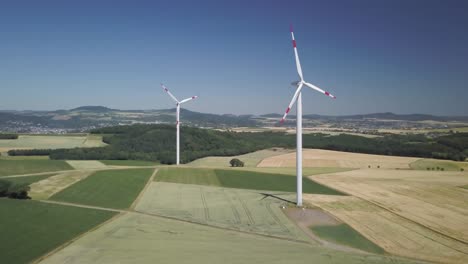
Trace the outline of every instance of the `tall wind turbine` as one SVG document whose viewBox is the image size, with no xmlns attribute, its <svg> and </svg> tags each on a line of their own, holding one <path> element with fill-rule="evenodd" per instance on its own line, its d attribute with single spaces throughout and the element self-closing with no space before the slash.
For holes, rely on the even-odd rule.
<svg viewBox="0 0 468 264">
<path fill-rule="evenodd" d="M 164 90 L 176 103 L 176 153 L 176 164 L 179 165 L 180 161 L 180 112 L 180 108 L 181 104 L 182 104 L 197 98 L 199 96 L 193 96 L 180 101 L 178 101 L 176 97 L 161 83 L 161 86 Z"/>
<path fill-rule="evenodd" d="M 297 184 L 297 206 L 302 206 L 302 103 L 301 90 L 304 85 L 336 100 L 336 97 L 314 85 L 305 81 L 303 77 L 302 69 L 301 67 L 292 25 L 291 24 L 290 29 L 292 38 L 292 42 L 294 51 L 297 70 L 300 80 L 294 83 L 298 87 L 281 121 L 282 124 L 295 102 L 297 102 L 297 113 L 296 123 L 297 121 L 296 129 L 297 147 L 296 162 Z"/>
</svg>

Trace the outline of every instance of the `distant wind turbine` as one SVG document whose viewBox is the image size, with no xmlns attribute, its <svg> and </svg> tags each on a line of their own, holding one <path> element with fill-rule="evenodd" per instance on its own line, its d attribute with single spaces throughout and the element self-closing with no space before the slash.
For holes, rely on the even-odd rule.
<svg viewBox="0 0 468 264">
<path fill-rule="evenodd" d="M 180 161 L 180 111 L 180 105 L 189 101 L 197 98 L 199 96 L 193 96 L 180 101 L 161 83 L 161 86 L 164 90 L 176 103 L 176 164 L 179 165 Z"/>
<path fill-rule="evenodd" d="M 302 103 L 301 90 L 304 85 L 330 97 L 336 100 L 336 97 L 314 85 L 305 81 L 304 80 L 297 49 L 296 45 L 296 41 L 294 37 L 293 28 L 291 24 L 290 29 L 292 38 L 292 42 L 294 51 L 297 70 L 300 80 L 294 83 L 298 87 L 283 117 L 280 122 L 283 123 L 285 119 L 295 102 L 297 102 L 297 114 L 296 121 L 297 123 L 296 128 L 297 146 L 296 163 L 297 185 L 297 206 L 302 206 Z"/>
</svg>

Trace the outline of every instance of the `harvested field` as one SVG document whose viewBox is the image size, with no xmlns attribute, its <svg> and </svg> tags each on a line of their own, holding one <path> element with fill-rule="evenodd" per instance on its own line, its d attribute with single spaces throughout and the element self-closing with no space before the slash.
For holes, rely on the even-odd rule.
<svg viewBox="0 0 468 264">
<path fill-rule="evenodd" d="M 376 169 L 378 165 L 382 169 L 395 169 L 393 168 L 407 169 L 411 168 L 409 164 L 419 159 L 420 158 L 403 157 L 376 155 L 354 153 L 315 149 L 303 149 L 303 167 L 329 167 L 352 168 L 368 168 L 368 166 Z M 292 153 L 266 158 L 261 161 L 258 165 L 258 167 L 296 167 L 296 152 Z"/>
<path fill-rule="evenodd" d="M 58 201 L 113 208 L 120 209 L 128 208 L 133 202 L 146 184 L 154 170 L 152 169 L 130 169 L 126 170 L 115 170 L 99 171 L 63 190 L 53 195 L 50 199 Z"/>
<path fill-rule="evenodd" d="M 31 201 L 7 199 L 0 199 L 0 239 L 1 263 L 29 263 L 66 242 L 96 226 L 112 217 L 116 213 L 88 209 L 48 204 L 35 201 Z"/>
<path fill-rule="evenodd" d="M 38 173 L 45 172 L 49 172 L 65 170 L 72 170 L 73 168 L 64 161 L 56 160 L 27 159 L 20 160 L 14 159 L 16 160 L 0 160 L 0 176 L 16 175 Z"/>
<path fill-rule="evenodd" d="M 229 161 L 234 158 L 237 158 L 244 162 L 244 167 L 256 167 L 258 163 L 260 163 L 264 158 L 272 157 L 289 153 L 293 151 L 293 150 L 284 149 L 280 148 L 276 148 L 272 149 L 267 149 L 254 152 L 242 155 L 227 157 L 207 157 L 196 160 L 187 164 L 190 166 L 197 167 L 230 167 Z"/>
<path fill-rule="evenodd" d="M 47 199 L 51 196 L 60 191 L 74 184 L 79 181 L 84 179 L 94 172 L 92 171 L 70 171 L 72 172 L 61 173 L 56 175 L 36 182 L 30 185 L 31 189 L 29 194 L 32 198 L 37 200 L 42 199 Z M 25 177 L 18 177 L 14 179 L 20 179 Z M 41 177 L 39 176 L 27 176 L 30 177 Z"/>
<path fill-rule="evenodd" d="M 461 169 L 466 170 L 468 170 L 468 162 L 460 162 L 444 160 L 428 159 L 421 159 L 411 163 L 410 166 L 412 169 L 419 170 L 437 170 L 442 169 L 445 171 L 461 171 Z"/>
<path fill-rule="evenodd" d="M 304 197 L 304 202 L 309 205 L 319 207 L 334 215 L 357 231 L 365 237 L 386 251 L 392 254 L 435 262 L 466 263 L 468 259 L 468 249 L 465 245 L 431 230 L 417 223 L 399 216 L 389 211 L 362 199 L 350 196 L 338 196 L 306 194 Z"/>
<path fill-rule="evenodd" d="M 309 245 L 304 243 L 299 243 L 213 228 L 204 226 L 130 213 L 124 215 L 79 239 L 67 247 L 41 262 L 45 264 L 64 263 L 72 264 L 77 263 L 156 263 L 204 264 L 209 263 L 263 263 L 267 264 L 282 263 L 346 263 L 351 264 L 358 263 L 362 264 L 371 263 L 415 263 L 409 260 L 384 256 L 347 253 Z"/>
<path fill-rule="evenodd" d="M 97 135 L 84 136 L 50 135 L 20 135 L 18 139 L 12 140 L 0 140 L 0 151 L 2 152 L 7 151 L 13 149 L 55 149 L 64 148 L 87 147 L 98 147 L 107 145 L 102 142 L 102 137 Z"/>
<path fill-rule="evenodd" d="M 66 162 L 74 168 L 77 169 L 104 169 L 108 167 L 104 164 L 98 161 L 92 160 L 67 160 Z"/>
<path fill-rule="evenodd" d="M 318 182 L 372 202 L 386 208 L 400 215 L 443 234 L 468 243 L 468 197 L 468 193 L 458 186 L 468 185 L 468 173 L 454 172 L 401 171 L 383 170 L 357 170 L 329 175 L 317 175 L 312 177 Z"/>
<path fill-rule="evenodd" d="M 308 240 L 301 230 L 284 215 L 280 206 L 286 203 L 278 199 L 262 195 L 260 191 L 243 190 L 184 184 L 179 184 L 159 182 L 153 182 L 146 191 L 136 207 L 136 211 L 159 215 L 167 216 L 199 223 L 232 229 L 281 237 L 297 240 Z M 294 201 L 295 194 L 283 194 L 280 196 Z"/>
</svg>

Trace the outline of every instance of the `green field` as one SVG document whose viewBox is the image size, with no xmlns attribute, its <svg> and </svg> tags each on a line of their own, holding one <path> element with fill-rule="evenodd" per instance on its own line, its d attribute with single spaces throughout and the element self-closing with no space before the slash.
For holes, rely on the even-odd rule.
<svg viewBox="0 0 468 264">
<path fill-rule="evenodd" d="M 48 204 L 35 201 L 30 201 L 6 199 L 0 199 L 0 241 L 1 263 L 28 263 L 52 250 L 80 234 L 88 230 L 112 217 L 115 213 L 110 212 Z"/>
<path fill-rule="evenodd" d="M 148 161 L 134 160 L 100 160 L 100 162 L 106 165 L 111 166 L 155 166 L 160 164 L 161 163 Z"/>
<path fill-rule="evenodd" d="M 11 182 L 15 184 L 26 184 L 30 185 L 31 184 L 48 178 L 54 175 L 57 175 L 54 173 L 50 173 L 52 174 L 48 174 L 33 176 L 15 177 L 5 177 L 1 180 L 6 180 Z"/>
<path fill-rule="evenodd" d="M 281 174 L 267 173 L 242 170 L 212 169 L 202 168 L 204 169 L 188 168 L 170 168 L 166 167 L 159 170 L 155 178 L 156 181 L 192 184 L 218 186 L 232 188 L 262 190 L 277 191 L 296 192 L 296 178 Z M 343 195 L 339 192 L 317 183 L 307 178 L 303 178 L 303 193 Z"/>
<path fill-rule="evenodd" d="M 437 167 L 442 168 L 446 171 L 459 171 L 462 169 L 467 170 L 468 168 L 468 162 L 459 162 L 446 160 L 426 159 L 420 159 L 410 164 L 410 168 L 417 170 L 427 170 L 427 168 L 437 170 Z"/>
<path fill-rule="evenodd" d="M 233 264 L 256 263 L 260 264 L 309 263 L 319 264 L 324 263 L 344 263 L 348 264 L 393 263 L 417 263 L 416 261 L 400 258 L 378 255 L 359 254 L 334 250 L 302 243 L 247 234 L 165 219 L 132 213 L 127 213 L 99 229 L 86 235 L 64 249 L 44 260 L 41 264 L 49 264 L 116 263 L 160 263 L 201 264 L 214 263 Z"/>
<path fill-rule="evenodd" d="M 296 240 L 309 241 L 308 237 L 292 222 L 287 217 L 282 211 L 281 206 L 286 204 L 284 201 L 263 195 L 258 191 L 195 185 L 187 184 L 180 184 L 161 182 L 153 182 L 146 191 L 135 209 L 137 211 L 176 218 L 209 225 L 250 232 L 288 238 Z M 291 193 L 277 195 L 284 199 L 294 201 L 296 195 Z"/>
<path fill-rule="evenodd" d="M 207 157 L 199 159 L 189 163 L 188 165 L 195 167 L 230 167 L 229 161 L 234 158 L 238 158 L 243 162 L 245 167 L 256 167 L 259 162 L 266 158 L 283 154 L 290 153 L 292 150 L 283 149 L 279 148 L 272 149 L 267 149 L 253 152 L 242 155 L 227 157 Z"/>
<path fill-rule="evenodd" d="M 127 170 L 109 170 L 96 172 L 92 175 L 53 195 L 50 199 L 60 201 L 105 207 L 121 209 L 128 208 L 133 202 L 147 182 L 154 169 L 129 169 Z"/>
<path fill-rule="evenodd" d="M 0 176 L 14 175 L 27 174 L 34 173 L 47 172 L 66 170 L 74 170 L 71 166 L 64 161 L 56 160 L 27 159 L 22 160 L 18 160 L 0 160 Z"/>
<path fill-rule="evenodd" d="M 348 246 L 365 251 L 378 254 L 382 254 L 386 252 L 381 248 L 363 236 L 348 225 L 343 223 L 338 225 L 315 226 L 309 227 L 315 234 L 323 239 L 339 244 Z"/>
<path fill-rule="evenodd" d="M 87 147 L 96 147 L 105 146 L 106 144 L 102 142 L 102 137 L 98 135 L 31 135 L 20 135 L 18 139 L 10 140 L 0 140 L 0 151 L 6 151 L 10 149 L 55 149 L 64 148 Z"/>
<path fill-rule="evenodd" d="M 296 176 L 296 168 L 292 167 L 257 167 L 253 168 L 232 168 L 230 169 L 237 170 L 245 170 L 259 172 L 278 174 L 283 174 L 291 176 Z M 304 168 L 303 169 L 303 176 L 310 176 L 320 174 L 326 174 L 354 170 L 349 168 L 329 167 L 306 167 Z"/>
</svg>

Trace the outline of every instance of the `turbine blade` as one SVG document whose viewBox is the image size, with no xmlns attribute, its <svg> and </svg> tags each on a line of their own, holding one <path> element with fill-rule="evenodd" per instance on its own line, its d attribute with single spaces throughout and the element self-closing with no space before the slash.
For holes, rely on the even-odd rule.
<svg viewBox="0 0 468 264">
<path fill-rule="evenodd" d="M 173 94 L 161 83 L 161 86 L 166 93 L 177 103 L 179 103 L 179 102 Z"/>
<path fill-rule="evenodd" d="M 180 104 L 184 103 L 197 98 L 199 96 L 192 96 L 192 97 L 184 99 L 185 100 L 180 101 Z"/>
<path fill-rule="evenodd" d="M 280 122 L 280 123 L 284 123 L 285 119 L 292 107 L 296 101 L 299 94 L 303 86 L 302 82 L 298 87 L 288 107 L 286 110 L 284 115 Z"/>
<path fill-rule="evenodd" d="M 301 81 L 303 80 L 303 75 L 301 66 L 297 49 L 296 41 L 295 39 L 292 25 L 290 25 L 290 30 L 292 38 L 293 49 L 294 49 L 296 63 L 297 71 Z"/>
<path fill-rule="evenodd" d="M 325 95 L 330 97 L 334 99 L 336 99 L 336 97 L 328 92 L 323 90 L 316 86 L 312 84 L 305 82 L 304 83 L 305 85 L 321 93 L 325 94 Z"/>
</svg>

